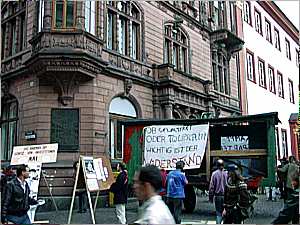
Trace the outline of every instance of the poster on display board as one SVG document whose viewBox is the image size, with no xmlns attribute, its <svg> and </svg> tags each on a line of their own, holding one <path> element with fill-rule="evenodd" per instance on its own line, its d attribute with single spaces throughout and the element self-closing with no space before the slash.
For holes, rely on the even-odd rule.
<svg viewBox="0 0 300 225">
<path fill-rule="evenodd" d="M 165 125 L 149 126 L 144 128 L 144 164 L 152 164 L 164 169 L 168 170 L 175 169 L 177 161 L 184 161 L 185 165 L 184 169 L 189 169 L 200 168 L 205 151 L 207 143 L 209 124 L 203 125 Z"/>
</svg>

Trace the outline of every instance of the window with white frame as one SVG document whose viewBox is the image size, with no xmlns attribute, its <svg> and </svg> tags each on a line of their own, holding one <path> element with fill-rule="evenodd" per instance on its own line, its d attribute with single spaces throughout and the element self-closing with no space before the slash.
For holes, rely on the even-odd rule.
<svg viewBox="0 0 300 225">
<path fill-rule="evenodd" d="M 140 11 L 136 5 L 133 1 L 107 1 L 106 6 L 107 4 L 106 33 L 106 47 L 111 50 L 114 50 L 120 53 L 120 54 L 128 56 L 134 59 L 141 60 L 141 32 L 142 16 Z"/>
<path fill-rule="evenodd" d="M 246 55 L 247 65 L 247 76 L 248 80 L 255 82 L 256 80 L 255 78 L 254 57 L 253 53 L 252 53 L 248 51 L 247 51 Z"/>
<path fill-rule="evenodd" d="M 255 29 L 258 33 L 262 35 L 262 26 L 261 17 L 261 13 L 259 12 L 255 9 L 254 13 L 255 21 Z"/>
<path fill-rule="evenodd" d="M 244 1 L 244 5 L 243 5 L 244 7 L 244 11 L 243 9 L 244 15 L 244 21 L 251 25 L 251 6 L 249 1 Z"/>
<path fill-rule="evenodd" d="M 285 39 L 286 53 L 286 57 L 291 60 L 290 44 L 290 42 L 286 39 Z"/>
<path fill-rule="evenodd" d="M 283 81 L 283 77 L 281 73 L 279 72 L 277 72 L 278 80 L 277 78 L 278 82 L 278 93 L 279 97 L 280 97 L 284 98 L 284 94 Z"/>
<path fill-rule="evenodd" d="M 289 79 L 288 81 L 289 91 L 289 99 L 291 103 L 295 103 L 294 98 L 294 92 L 293 85 L 293 81 Z"/>
<path fill-rule="evenodd" d="M 281 50 L 280 39 L 280 34 L 278 30 L 274 27 L 274 40 L 275 48 L 278 48 L 276 49 Z"/>
<path fill-rule="evenodd" d="M 169 24 L 171 25 L 165 25 L 164 42 L 164 62 L 167 63 L 174 65 L 174 69 L 188 73 L 188 40 L 187 36 L 182 29 L 178 27 L 176 29 L 173 24 Z"/>
<path fill-rule="evenodd" d="M 266 34 L 266 40 L 270 42 L 271 44 L 272 42 L 272 35 L 271 28 L 271 24 L 266 18 L 265 21 L 265 26 L 266 32 L 265 30 Z"/>
<path fill-rule="evenodd" d="M 268 68 L 268 72 L 269 88 L 270 92 L 275 93 L 276 93 L 275 84 L 275 79 L 274 70 L 270 65 Z"/>
<path fill-rule="evenodd" d="M 94 35 L 96 35 L 96 1 L 85 1 L 85 30 L 90 33 Z"/>
<path fill-rule="evenodd" d="M 38 7 L 38 32 L 41 32 L 43 28 L 44 11 L 44 5 L 45 1 L 43 0 L 39 0 L 41 1 L 37 1 Z"/>
<path fill-rule="evenodd" d="M 259 59 L 258 61 L 258 65 L 259 81 L 259 85 L 262 87 L 266 88 L 266 82 L 265 67 L 265 62 L 263 60 Z"/>
<path fill-rule="evenodd" d="M 226 9 L 226 5 L 225 1 L 219 1 L 213 0 L 215 1 L 211 1 L 210 8 L 211 6 L 212 14 L 213 22 L 214 22 L 216 29 L 220 29 L 225 27 L 226 25 L 226 12 L 225 7 Z"/>
<path fill-rule="evenodd" d="M 119 97 L 115 97 L 111 102 L 109 107 L 110 129 L 109 135 L 110 145 L 110 153 L 111 159 L 122 159 L 123 157 L 123 150 L 124 138 L 123 140 L 124 134 L 124 127 L 119 125 L 118 121 L 123 120 L 125 120 L 137 118 L 137 114 L 136 110 L 134 106 L 128 99 Z"/>
<path fill-rule="evenodd" d="M 279 134 L 277 126 L 275 129 L 275 138 L 276 146 L 277 158 L 280 159 L 281 159 L 281 154 L 279 142 Z"/>
<path fill-rule="evenodd" d="M 287 131 L 285 129 L 281 129 L 282 135 L 282 149 L 284 154 L 284 158 L 285 156 L 287 159 L 288 155 L 288 151 L 287 138 Z"/>
</svg>

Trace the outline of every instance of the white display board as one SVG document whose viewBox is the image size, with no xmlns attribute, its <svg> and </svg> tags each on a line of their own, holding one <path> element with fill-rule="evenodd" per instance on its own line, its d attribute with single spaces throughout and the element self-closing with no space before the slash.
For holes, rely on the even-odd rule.
<svg viewBox="0 0 300 225">
<path fill-rule="evenodd" d="M 17 165 L 24 164 L 26 165 L 31 164 L 48 163 L 52 163 L 56 162 L 57 156 L 58 144 L 56 143 L 54 144 L 30 145 L 24 146 L 14 146 L 11 161 L 11 165 Z"/>
<path fill-rule="evenodd" d="M 231 150 L 248 150 L 249 148 L 249 137 L 247 136 L 229 136 L 225 137 L 221 137 L 221 150 L 226 150 L 224 151 Z"/>
<path fill-rule="evenodd" d="M 199 168 L 201 164 L 206 148 L 209 128 L 208 124 L 204 125 L 191 125 L 187 126 L 179 125 L 167 125 L 149 126 L 144 128 L 144 164 L 152 164 L 165 169 L 175 169 L 177 161 L 185 161 L 185 169 L 190 169 Z"/>
</svg>

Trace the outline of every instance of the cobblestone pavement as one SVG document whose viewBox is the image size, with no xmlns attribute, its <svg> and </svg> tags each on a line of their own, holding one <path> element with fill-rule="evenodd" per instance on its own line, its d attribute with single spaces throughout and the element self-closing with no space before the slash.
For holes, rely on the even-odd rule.
<svg viewBox="0 0 300 225">
<path fill-rule="evenodd" d="M 251 218 L 245 221 L 246 224 L 270 224 L 273 219 L 277 216 L 279 211 L 283 205 L 283 201 L 279 200 L 275 202 L 267 201 L 265 195 L 258 195 L 259 198 L 255 204 L 255 209 L 253 214 Z M 214 204 L 208 203 L 208 197 L 197 196 L 197 203 L 195 211 L 191 214 L 183 214 L 182 224 L 215 224 Z M 48 220 L 52 224 L 66 224 L 68 219 L 68 211 L 53 211 L 49 212 L 37 212 L 35 220 Z M 117 219 L 115 215 L 114 208 L 98 208 L 95 213 L 96 223 L 99 224 L 114 224 L 118 223 Z M 75 210 L 72 215 L 72 219 L 71 223 L 76 224 L 92 224 L 90 213 L 79 214 Z M 134 202 L 127 206 L 127 223 L 132 223 L 136 220 L 137 216 L 137 202 Z"/>
</svg>

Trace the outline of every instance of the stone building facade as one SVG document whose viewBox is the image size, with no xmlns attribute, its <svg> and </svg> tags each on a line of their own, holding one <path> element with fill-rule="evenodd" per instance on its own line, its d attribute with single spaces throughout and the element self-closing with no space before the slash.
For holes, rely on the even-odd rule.
<svg viewBox="0 0 300 225">
<path fill-rule="evenodd" d="M 80 155 L 88 155 L 99 156 L 105 154 L 112 160 L 122 160 L 122 127 L 117 125 L 120 119 L 146 118 L 167 119 L 212 117 L 238 115 L 242 113 L 239 64 L 239 53 L 243 44 L 241 37 L 241 9 L 240 2 L 203 1 L 98 1 L 42 1 L 2 2 L 1 7 L 2 43 L 1 74 L 2 82 L 2 115 L 1 119 L 2 137 L 1 161 L 9 161 L 13 145 L 28 145 L 59 142 L 57 163 L 44 165 L 54 195 L 70 195 L 73 183 L 71 168 Z M 43 195 L 49 195 L 42 180 L 39 191 Z M 26 134 L 34 134 L 32 139 Z"/>
</svg>

